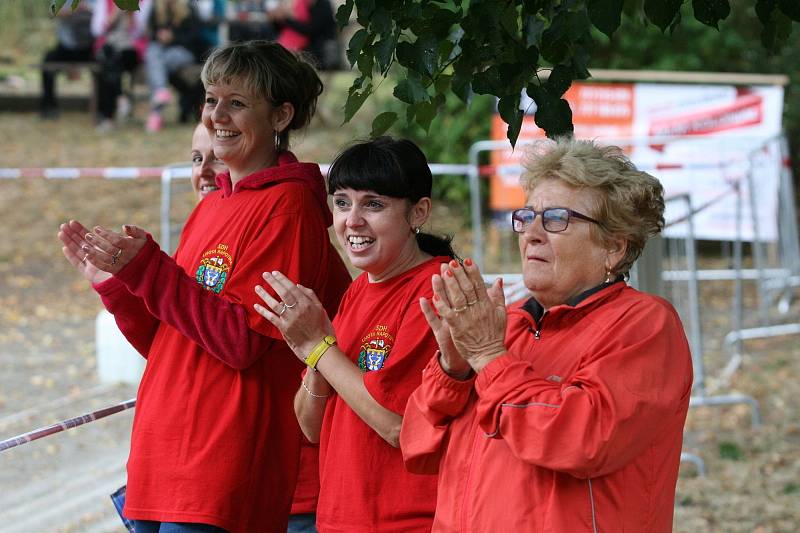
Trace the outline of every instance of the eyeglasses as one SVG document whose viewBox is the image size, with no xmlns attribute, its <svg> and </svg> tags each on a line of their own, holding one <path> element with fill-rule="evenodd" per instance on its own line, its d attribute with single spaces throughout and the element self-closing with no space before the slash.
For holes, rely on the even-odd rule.
<svg viewBox="0 0 800 533">
<path fill-rule="evenodd" d="M 553 207 L 547 208 L 539 212 L 530 207 L 525 207 L 513 211 L 512 216 L 512 227 L 514 232 L 521 233 L 525 232 L 534 222 L 537 215 L 541 215 L 544 230 L 551 233 L 557 233 L 566 230 L 571 217 L 580 219 L 600 225 L 600 222 L 585 215 L 568 208 L 558 207 Z"/>
</svg>

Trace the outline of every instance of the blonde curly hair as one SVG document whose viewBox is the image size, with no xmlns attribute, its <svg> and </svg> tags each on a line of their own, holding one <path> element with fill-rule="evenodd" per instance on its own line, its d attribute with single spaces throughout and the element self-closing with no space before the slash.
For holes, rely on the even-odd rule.
<svg viewBox="0 0 800 533">
<path fill-rule="evenodd" d="M 618 146 L 600 146 L 593 141 L 563 138 L 537 143 L 528 149 L 523 163 L 524 171 L 521 177 L 521 184 L 527 196 L 544 180 L 559 180 L 572 187 L 591 190 L 594 206 L 589 216 L 599 221 L 600 225 L 592 225 L 592 236 L 599 244 L 606 244 L 613 238 L 623 238 L 627 243 L 626 253 L 611 273 L 628 275 L 630 269 L 643 250 L 648 238 L 662 231 L 664 227 L 664 191 L 660 182 L 648 173 L 638 170 Z"/>
</svg>

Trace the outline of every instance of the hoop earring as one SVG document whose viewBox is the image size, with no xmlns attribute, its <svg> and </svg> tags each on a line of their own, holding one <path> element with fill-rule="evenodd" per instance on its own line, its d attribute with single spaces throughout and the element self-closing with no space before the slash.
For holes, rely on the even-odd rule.
<svg viewBox="0 0 800 533">
<path fill-rule="evenodd" d="M 276 151 L 280 151 L 280 132 L 277 130 L 275 130 L 274 141 Z"/>
</svg>

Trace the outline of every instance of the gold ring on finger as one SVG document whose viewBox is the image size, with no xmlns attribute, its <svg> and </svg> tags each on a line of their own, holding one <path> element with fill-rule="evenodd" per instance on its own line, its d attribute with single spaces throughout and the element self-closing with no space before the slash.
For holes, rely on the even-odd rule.
<svg viewBox="0 0 800 533">
<path fill-rule="evenodd" d="M 458 313 L 462 312 L 468 308 L 468 304 L 464 306 L 459 308 L 457 308 L 451 309 L 455 312 Z"/>
<path fill-rule="evenodd" d="M 466 306 L 471 306 L 477 303 L 478 301 L 478 299 L 474 299 L 476 300 L 466 302 Z"/>
</svg>

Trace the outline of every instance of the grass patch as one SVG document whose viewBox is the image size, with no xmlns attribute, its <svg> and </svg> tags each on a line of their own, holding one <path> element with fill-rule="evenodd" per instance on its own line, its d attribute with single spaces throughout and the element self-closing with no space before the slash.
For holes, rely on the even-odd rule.
<svg viewBox="0 0 800 533">
<path fill-rule="evenodd" d="M 742 450 L 738 444 L 729 441 L 719 442 L 718 449 L 720 458 L 727 460 L 738 461 L 743 458 L 743 454 Z"/>
</svg>

